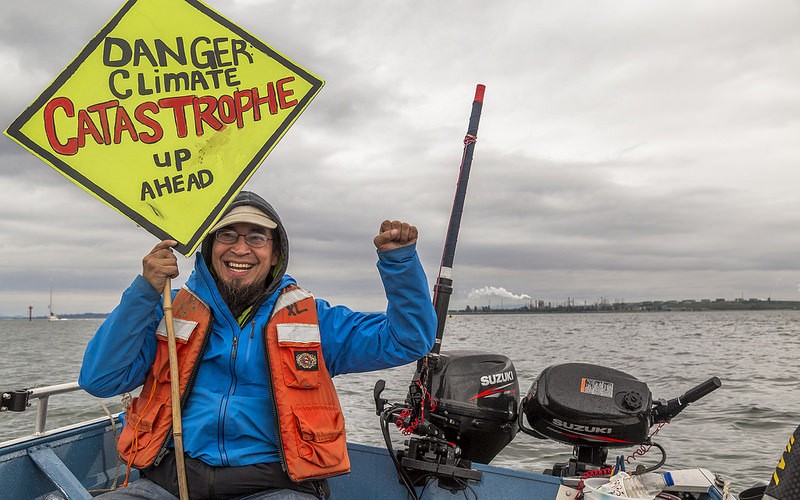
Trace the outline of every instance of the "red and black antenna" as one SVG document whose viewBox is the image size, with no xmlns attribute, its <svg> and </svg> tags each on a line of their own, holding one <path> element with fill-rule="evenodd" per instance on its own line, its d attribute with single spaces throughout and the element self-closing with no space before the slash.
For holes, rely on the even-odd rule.
<svg viewBox="0 0 800 500">
<path fill-rule="evenodd" d="M 385 387 L 385 380 L 378 380 L 373 391 L 377 414 L 381 416 L 383 434 L 399 477 L 413 499 L 418 499 L 414 486 L 419 478 L 426 478 L 431 473 L 429 453 L 436 455 L 436 476 L 465 480 L 480 480 L 480 472 L 462 467 L 458 446 L 448 441 L 444 431 L 428 419 L 438 403 L 433 400 L 432 379 L 441 361 L 440 348 L 453 287 L 452 271 L 457 241 L 483 102 L 485 86 L 478 83 L 476 90 L 464 146 L 457 186 L 446 237 L 441 264 L 434 289 L 433 303 L 438 322 L 435 342 L 430 352 L 419 360 L 403 406 L 389 405 L 380 396 Z M 405 434 L 417 434 L 422 438 L 410 438 L 406 443 L 406 451 L 393 455 L 387 426 L 390 420 Z M 397 459 L 402 456 L 402 462 Z"/>
<path fill-rule="evenodd" d="M 482 108 L 485 86 L 478 83 L 476 90 L 466 136 L 455 195 L 444 246 L 442 259 L 434 291 L 433 302 L 438 322 L 435 342 L 429 354 L 420 359 L 409 389 L 407 400 L 411 410 L 404 416 L 405 420 L 398 424 L 406 433 L 415 432 L 426 434 L 430 432 L 437 433 L 434 427 L 427 426 L 428 416 L 432 410 L 432 373 L 438 365 L 442 338 L 448 313 L 449 302 L 453 289 L 452 271 L 456 247 L 474 149 L 477 138 L 477 132 Z M 427 431 L 419 427 L 426 427 Z"/>
<path fill-rule="evenodd" d="M 478 83 L 476 90 L 466 136 L 464 140 L 464 147 L 457 185 L 446 237 L 440 269 L 434 289 L 433 301 L 438 321 L 436 339 L 431 354 L 439 354 L 443 333 L 447 316 L 453 281 L 452 274 L 455 252 L 461 221 L 473 155 L 482 108 L 485 89 L 484 85 Z"/>
</svg>

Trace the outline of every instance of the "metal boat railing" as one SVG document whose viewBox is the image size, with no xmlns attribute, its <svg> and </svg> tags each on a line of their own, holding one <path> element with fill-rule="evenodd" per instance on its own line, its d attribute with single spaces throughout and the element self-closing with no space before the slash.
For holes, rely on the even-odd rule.
<svg viewBox="0 0 800 500">
<path fill-rule="evenodd" d="M 55 411 L 50 415 L 54 421 L 64 418 L 71 420 L 67 425 L 46 431 L 50 396 L 67 393 L 83 393 L 77 382 L 66 383 L 21 390 L 0 391 L 0 412 L 22 412 L 32 408 L 32 400 L 37 400 L 33 434 L 17 437 L 0 443 L 0 497 L 30 500 L 45 498 L 60 499 L 91 500 L 94 494 L 107 491 L 116 487 L 124 477 L 125 468 L 116 453 L 116 438 L 119 426 L 119 414 L 112 415 L 103 401 L 99 402 L 107 416 L 78 421 Z M 138 473 L 131 473 L 132 480 L 138 479 Z M 74 418 L 77 413 L 67 411 Z M 78 415 L 87 415 L 82 409 Z M 14 424 L 17 431 L 20 425 Z"/>
<path fill-rule="evenodd" d="M 3 392 L 0 398 L 0 411 L 13 411 L 18 412 L 25 411 L 30 405 L 32 399 L 38 400 L 34 425 L 34 436 L 44 435 L 47 417 L 49 397 L 53 395 L 77 391 L 82 390 L 76 381 L 68 383 L 46 386 L 30 389 L 18 390 Z"/>
</svg>

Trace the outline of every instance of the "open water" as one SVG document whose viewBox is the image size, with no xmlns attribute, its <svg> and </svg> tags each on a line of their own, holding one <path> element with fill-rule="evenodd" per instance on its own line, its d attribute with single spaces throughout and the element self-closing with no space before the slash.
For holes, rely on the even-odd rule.
<svg viewBox="0 0 800 500">
<path fill-rule="evenodd" d="M 585 362 L 599 364 L 626 372 L 647 383 L 655 398 L 670 399 L 714 375 L 722 379 L 723 387 L 688 407 L 653 438 L 667 450 L 667 469 L 706 467 L 732 482 L 734 492 L 768 480 L 791 434 L 800 421 L 800 311 L 733 311 L 727 312 L 605 313 L 571 314 L 520 314 L 453 316 L 448 319 L 442 349 L 474 349 L 506 355 L 514 362 L 523 396 L 542 369 L 560 362 Z M 93 320 L 32 321 L 0 320 L 0 389 L 4 391 L 76 381 L 84 347 L 101 321 Z M 348 440 L 383 446 L 371 390 L 380 377 L 388 382 L 383 397 L 400 402 L 404 397 L 413 372 L 414 364 L 379 372 L 341 376 L 335 380 L 346 412 Z M 533 438 L 520 432 L 491 464 L 539 471 L 570 458 L 571 446 Z M 49 429 L 105 414 L 101 402 L 119 412 L 118 398 L 102 401 L 81 393 L 51 396 L 47 425 Z M 35 407 L 25 413 L 0 413 L 0 442 L 32 432 Z M 660 453 L 655 449 L 638 460 L 648 465 L 657 462 Z M 403 436 L 393 431 L 394 447 L 402 448 Z M 612 449 L 611 455 L 629 455 L 633 449 Z"/>
</svg>

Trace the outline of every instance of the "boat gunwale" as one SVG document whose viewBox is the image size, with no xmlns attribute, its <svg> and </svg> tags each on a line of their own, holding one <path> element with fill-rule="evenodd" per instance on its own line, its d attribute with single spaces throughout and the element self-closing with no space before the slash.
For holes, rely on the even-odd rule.
<svg viewBox="0 0 800 500">
<path fill-rule="evenodd" d="M 52 442 L 66 442 L 79 439 L 84 435 L 93 431 L 102 426 L 99 431 L 104 433 L 108 430 L 106 426 L 113 427 L 119 425 L 119 417 L 122 413 L 117 413 L 110 416 L 102 416 L 46 431 L 40 434 L 31 434 L 14 438 L 0 443 L 0 461 L 6 460 L 8 455 L 18 450 L 22 450 Z"/>
</svg>

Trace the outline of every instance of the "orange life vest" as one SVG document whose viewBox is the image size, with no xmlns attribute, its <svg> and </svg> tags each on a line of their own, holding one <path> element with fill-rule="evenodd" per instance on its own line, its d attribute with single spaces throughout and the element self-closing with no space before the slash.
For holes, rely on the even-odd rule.
<svg viewBox="0 0 800 500">
<path fill-rule="evenodd" d="M 332 380 L 323 360 L 315 300 L 310 293 L 293 285 L 284 289 L 278 299 L 265 331 L 268 364 L 282 458 L 289 477 L 295 481 L 319 479 L 349 472 L 350 468 L 342 410 Z M 155 360 L 139 396 L 133 399 L 127 411 L 126 422 L 118 441 L 118 451 L 129 467 L 145 468 L 154 464 L 165 451 L 172 435 L 171 398 L 168 351 L 165 332 L 163 336 L 157 329 L 158 343 Z M 172 302 L 178 360 L 182 407 L 187 399 L 206 344 L 210 336 L 211 312 L 203 302 L 184 287 L 178 293 Z"/>
<path fill-rule="evenodd" d="M 350 464 L 347 452 L 344 418 L 334 385 L 323 359 L 315 299 L 310 293 L 296 286 L 290 286 L 283 290 L 277 301 L 266 330 L 268 358 L 272 384 L 273 402 L 277 411 L 279 426 L 279 438 L 288 475 L 294 482 L 314 478 L 319 479 L 349 472 Z"/>
<path fill-rule="evenodd" d="M 117 448 L 121 457 L 129 467 L 145 468 L 160 461 L 160 455 L 167 451 L 167 445 L 172 435 L 171 393 L 168 344 L 163 320 L 156 332 L 158 341 L 155 359 L 138 398 L 133 398 L 126 411 L 126 423 L 118 439 Z M 186 288 L 182 288 L 175 297 L 172 303 L 179 371 L 179 383 L 182 407 L 190 391 L 189 381 L 193 380 L 210 333 L 211 315 L 207 306 Z"/>
</svg>

